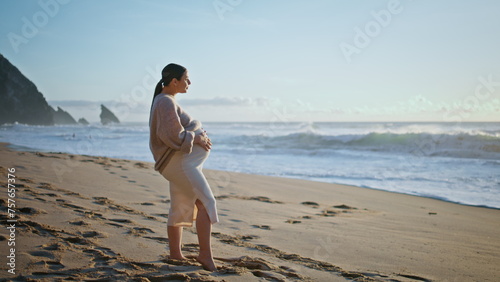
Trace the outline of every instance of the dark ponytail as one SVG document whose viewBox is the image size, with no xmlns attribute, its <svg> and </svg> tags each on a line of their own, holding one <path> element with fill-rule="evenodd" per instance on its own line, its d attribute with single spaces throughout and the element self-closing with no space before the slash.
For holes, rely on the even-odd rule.
<svg viewBox="0 0 500 282">
<path fill-rule="evenodd" d="M 154 93 L 153 100 L 154 98 L 155 96 L 156 98 L 156 94 L 157 95 L 162 91 L 163 87 L 163 79 L 161 79 L 157 84 L 154 91 Z"/>
<path fill-rule="evenodd" d="M 164 67 L 161 74 L 162 76 L 161 80 L 158 82 L 155 88 L 153 97 L 153 101 L 151 106 L 151 110 L 152 108 L 155 97 L 159 94 L 160 94 L 163 88 L 164 87 L 169 85 L 172 79 L 175 79 L 180 80 L 186 71 L 186 68 L 177 64 L 171 63 Z"/>
</svg>

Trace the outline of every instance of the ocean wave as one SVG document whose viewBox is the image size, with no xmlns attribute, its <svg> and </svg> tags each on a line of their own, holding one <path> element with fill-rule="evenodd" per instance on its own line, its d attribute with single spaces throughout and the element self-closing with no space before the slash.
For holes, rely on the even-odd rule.
<svg viewBox="0 0 500 282">
<path fill-rule="evenodd" d="M 478 132 L 475 134 L 465 133 L 443 134 L 419 133 L 381 133 L 371 132 L 366 134 L 324 135 L 311 132 L 296 133 L 280 136 L 250 135 L 234 136 L 230 138 L 221 138 L 221 144 L 229 146 L 242 146 L 264 150 L 269 150 L 269 153 L 280 151 L 285 152 L 291 150 L 305 153 L 344 150 L 405 153 L 418 157 L 423 156 L 431 157 L 438 156 L 461 158 L 500 159 L 500 138 L 497 133 Z"/>
</svg>

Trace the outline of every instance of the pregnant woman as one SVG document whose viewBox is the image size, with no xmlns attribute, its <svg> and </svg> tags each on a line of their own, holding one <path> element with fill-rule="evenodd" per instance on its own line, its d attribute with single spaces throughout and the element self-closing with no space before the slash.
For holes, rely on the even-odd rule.
<svg viewBox="0 0 500 282">
<path fill-rule="evenodd" d="M 175 96 L 179 93 L 186 93 L 191 83 L 186 68 L 176 64 L 169 64 L 162 71 L 162 78 L 158 83 L 155 90 L 150 115 L 150 148 L 155 161 L 155 170 L 160 172 L 170 183 L 170 207 L 167 226 L 171 259 L 186 259 L 181 252 L 181 245 L 183 226 L 191 226 L 195 220 L 200 250 L 196 259 L 206 270 L 213 271 L 217 270 L 213 259 L 210 240 L 212 224 L 219 221 L 217 212 L 215 199 L 208 183 L 202 172 L 202 165 L 208 156 L 212 144 L 206 133 L 201 127 L 201 122 L 193 119 L 177 104 Z"/>
</svg>

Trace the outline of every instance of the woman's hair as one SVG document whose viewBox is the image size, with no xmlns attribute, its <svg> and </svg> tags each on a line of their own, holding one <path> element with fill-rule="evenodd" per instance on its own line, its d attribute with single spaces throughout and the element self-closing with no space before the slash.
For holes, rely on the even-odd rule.
<svg viewBox="0 0 500 282">
<path fill-rule="evenodd" d="M 163 68 L 162 72 L 162 76 L 161 80 L 157 83 L 154 93 L 153 97 L 153 101 L 156 96 L 161 93 L 163 87 L 169 85 L 172 79 L 176 78 L 174 79 L 180 80 L 186 71 L 186 68 L 177 64 L 171 63 L 169 64 Z"/>
</svg>

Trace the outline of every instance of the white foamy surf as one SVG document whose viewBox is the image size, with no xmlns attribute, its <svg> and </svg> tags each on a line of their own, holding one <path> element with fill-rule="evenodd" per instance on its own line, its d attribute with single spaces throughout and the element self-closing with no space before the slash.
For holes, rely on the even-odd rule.
<svg viewBox="0 0 500 282">
<path fill-rule="evenodd" d="M 326 182 L 346 184 L 435 198 L 465 204 L 500 208 L 500 123 L 280 123 L 205 123 L 204 127 L 208 132 L 214 144 L 210 157 L 205 164 L 205 168 L 248 173 L 289 177 Z M 153 162 L 148 144 L 149 130 L 147 123 L 127 123 L 118 125 L 103 126 L 98 124 L 66 126 L 52 126 L 4 125 L 0 127 L 0 141 L 11 143 L 20 149 L 62 152 L 77 154 L 95 155 Z"/>
</svg>

